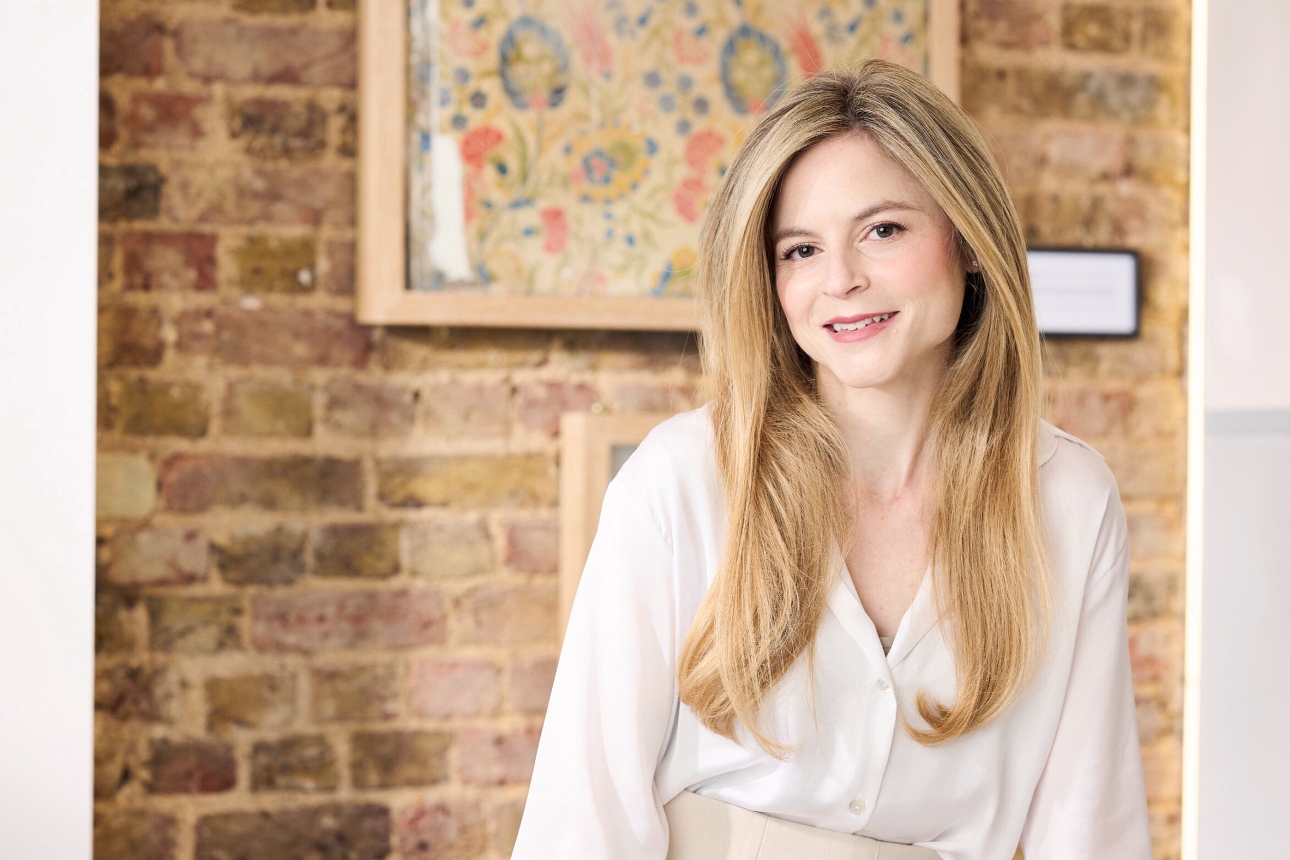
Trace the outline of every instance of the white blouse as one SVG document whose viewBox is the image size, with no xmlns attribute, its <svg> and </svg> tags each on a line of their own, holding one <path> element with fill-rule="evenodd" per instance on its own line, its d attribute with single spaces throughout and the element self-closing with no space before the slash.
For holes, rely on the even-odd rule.
<svg viewBox="0 0 1290 860">
<path fill-rule="evenodd" d="M 726 524 L 706 407 L 667 420 L 649 435 L 610 485 L 568 627 L 512 860 L 664 860 L 669 842 L 663 805 L 685 790 L 807 825 L 931 848 L 947 860 L 1010 860 L 1019 841 L 1028 860 L 1149 860 L 1151 852 L 1125 624 L 1128 572 L 1127 529 L 1115 482 L 1101 456 L 1082 442 L 1046 424 L 1041 428 L 1041 498 L 1057 585 L 1047 658 L 1023 696 L 1002 717 L 942 747 L 922 746 L 902 731 L 900 714 L 923 726 L 912 702 L 921 689 L 939 701 L 953 701 L 956 677 L 953 656 L 934 615 L 929 578 L 925 577 L 886 654 L 845 570 L 834 587 L 817 631 L 813 701 L 804 657 L 770 693 L 764 704 L 765 725 L 782 741 L 800 745 L 786 762 L 765 754 L 738 725 L 740 745 L 710 732 L 678 698 L 677 660 L 685 635 L 718 565 Z"/>
</svg>

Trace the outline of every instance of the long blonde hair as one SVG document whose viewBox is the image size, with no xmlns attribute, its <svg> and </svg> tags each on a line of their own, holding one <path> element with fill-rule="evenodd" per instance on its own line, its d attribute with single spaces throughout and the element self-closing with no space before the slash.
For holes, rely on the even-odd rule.
<svg viewBox="0 0 1290 860">
<path fill-rule="evenodd" d="M 970 276 L 953 352 L 935 399 L 930 424 L 937 492 L 929 545 L 936 608 L 955 655 L 958 684 L 954 702 L 934 702 L 921 690 L 915 702 L 926 729 L 904 722 L 912 737 L 927 745 L 946 743 L 994 719 L 1017 697 L 1034 672 L 1046 634 L 1048 612 L 1047 557 L 1038 501 L 1037 433 L 1042 399 L 1041 358 L 1021 229 L 1008 192 L 982 138 L 966 114 L 920 75 L 876 59 L 850 71 L 820 74 L 786 95 L 750 134 L 710 204 L 702 233 L 697 279 L 703 326 L 702 353 L 729 527 L 720 567 L 687 635 L 679 665 L 680 696 L 710 730 L 733 739 L 737 719 L 766 752 L 784 758 L 789 749 L 763 732 L 758 722 L 763 698 L 801 655 L 810 659 L 818 624 L 853 533 L 849 455 L 836 426 L 819 401 L 813 363 L 795 343 L 777 300 L 767 237 L 768 218 L 782 178 L 794 157 L 825 138 L 848 133 L 865 133 L 926 187 L 951 221 L 963 250 L 979 262 L 979 275 Z"/>
</svg>

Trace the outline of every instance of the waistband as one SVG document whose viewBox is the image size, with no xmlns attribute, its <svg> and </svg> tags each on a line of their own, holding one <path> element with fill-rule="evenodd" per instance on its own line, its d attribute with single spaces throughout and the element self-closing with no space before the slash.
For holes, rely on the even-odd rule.
<svg viewBox="0 0 1290 860">
<path fill-rule="evenodd" d="M 780 819 L 686 791 L 678 795 L 663 807 L 671 830 L 667 860 L 816 860 L 941 860 L 936 852 L 923 847 L 883 842 L 846 833 L 840 833 Z"/>
</svg>

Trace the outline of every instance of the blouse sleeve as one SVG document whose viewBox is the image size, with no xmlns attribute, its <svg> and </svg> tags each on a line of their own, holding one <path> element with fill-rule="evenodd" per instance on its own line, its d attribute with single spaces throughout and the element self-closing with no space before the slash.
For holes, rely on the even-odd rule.
<svg viewBox="0 0 1290 860">
<path fill-rule="evenodd" d="M 675 595 L 672 551 L 655 522 L 631 491 L 615 480 L 607 491 L 598 528 L 572 607 L 512 860 L 664 860 L 669 832 L 653 779 L 674 719 L 677 699 Z"/>
<path fill-rule="evenodd" d="M 1034 795 L 1020 843 L 1026 860 L 1148 860 L 1152 857 L 1130 664 L 1126 622 L 1129 559 L 1127 529 L 1118 496 L 1113 489 L 1079 616 L 1071 670 L 1056 736 Z"/>
</svg>

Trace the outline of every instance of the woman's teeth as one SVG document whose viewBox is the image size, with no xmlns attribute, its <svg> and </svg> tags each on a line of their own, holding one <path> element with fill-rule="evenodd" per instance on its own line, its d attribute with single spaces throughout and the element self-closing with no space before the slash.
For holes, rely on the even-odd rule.
<svg viewBox="0 0 1290 860">
<path fill-rule="evenodd" d="M 850 331 L 856 330 L 871 324 L 885 321 L 891 317 L 893 313 L 886 313 L 857 321 L 852 323 L 835 323 L 831 325 L 835 332 Z"/>
</svg>

